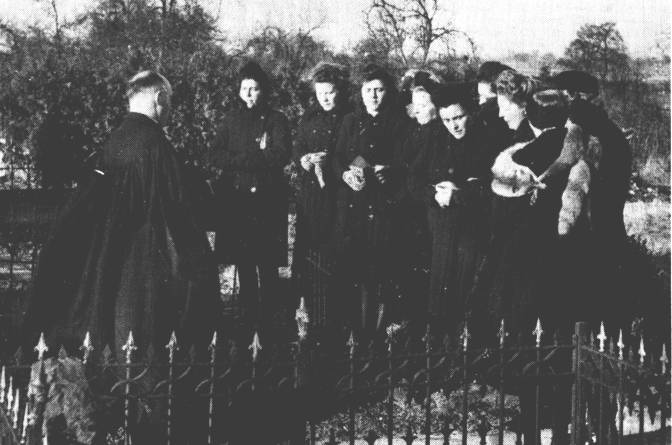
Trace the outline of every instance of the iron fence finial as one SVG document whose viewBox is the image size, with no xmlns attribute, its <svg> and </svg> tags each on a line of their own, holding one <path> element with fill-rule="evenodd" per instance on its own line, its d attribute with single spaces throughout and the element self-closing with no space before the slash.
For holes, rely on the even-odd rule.
<svg viewBox="0 0 672 445">
<path fill-rule="evenodd" d="M 179 348 L 177 340 L 175 331 L 173 330 L 170 337 L 169 341 L 165 346 L 169 353 L 169 360 L 172 364 L 174 357 L 174 355 L 175 351 L 179 350 Z"/>
<path fill-rule="evenodd" d="M 506 331 L 504 318 L 502 318 L 500 323 L 500 327 L 498 333 L 499 340 L 499 344 L 503 347 L 505 343 L 505 339 L 508 334 Z"/>
<path fill-rule="evenodd" d="M 346 344 L 348 346 L 351 359 L 353 357 L 355 353 L 355 349 L 357 345 L 357 343 L 354 336 L 354 330 L 351 330 L 349 338 Z"/>
<path fill-rule="evenodd" d="M 532 332 L 536 339 L 536 346 L 539 347 L 541 343 L 541 340 L 543 332 L 542 326 L 539 318 L 538 317 L 537 321 L 536 326 L 533 332 Z"/>
<path fill-rule="evenodd" d="M 662 353 L 660 359 L 659 359 L 661 363 L 662 374 L 665 374 L 667 369 L 666 367 L 669 362 L 666 351 L 666 347 L 665 343 L 663 343 L 662 348 Z"/>
<path fill-rule="evenodd" d="M 305 298 L 301 296 L 299 306 L 296 310 L 295 316 L 295 320 L 297 324 L 297 333 L 299 340 L 303 341 L 307 337 L 308 325 L 310 321 L 309 315 L 306 308 L 305 302 Z"/>
<path fill-rule="evenodd" d="M 38 342 L 34 348 L 34 349 L 38 354 L 38 361 L 39 361 L 43 360 L 44 354 L 50 349 L 47 347 L 43 331 L 40 335 Z"/>
<path fill-rule="evenodd" d="M 86 364 L 90 355 L 94 348 L 92 344 L 90 333 L 91 332 L 87 331 L 84 338 L 82 346 L 80 348 L 83 352 L 83 363 Z"/>
<path fill-rule="evenodd" d="M 121 349 L 126 353 L 126 363 L 129 364 L 132 362 L 132 356 L 133 352 L 138 348 L 136 347 L 133 335 L 132 330 L 130 330 L 128 335 L 127 342 L 123 345 Z"/>
<path fill-rule="evenodd" d="M 209 348 L 212 349 L 216 348 L 217 342 L 217 332 L 216 329 L 213 333 L 213 335 L 210 343 Z"/>
<path fill-rule="evenodd" d="M 625 345 L 623 341 L 623 332 L 621 328 L 619 331 L 619 339 L 617 345 L 617 346 L 619 350 L 619 359 L 622 360 L 624 359 L 624 349 Z"/>
<path fill-rule="evenodd" d="M 601 322 L 600 331 L 597 337 L 599 341 L 599 352 L 603 352 L 605 351 L 604 346 L 605 346 L 605 342 L 607 338 L 605 330 L 604 322 Z"/>
<path fill-rule="evenodd" d="M 249 346 L 248 349 L 252 351 L 252 358 L 253 362 L 256 362 L 257 360 L 258 355 L 259 351 L 263 349 L 259 338 L 258 332 L 255 331 L 252 342 Z"/>
<path fill-rule="evenodd" d="M 462 341 L 463 352 L 467 350 L 468 346 L 469 339 L 471 336 L 469 333 L 468 327 L 468 323 L 465 321 L 462 334 L 461 333 L 460 338 Z"/>
<path fill-rule="evenodd" d="M 644 365 L 644 359 L 646 355 L 646 352 L 644 346 L 644 342 L 643 337 L 644 336 L 640 337 L 640 344 L 639 348 L 638 353 L 640 357 L 640 364 Z"/>
</svg>

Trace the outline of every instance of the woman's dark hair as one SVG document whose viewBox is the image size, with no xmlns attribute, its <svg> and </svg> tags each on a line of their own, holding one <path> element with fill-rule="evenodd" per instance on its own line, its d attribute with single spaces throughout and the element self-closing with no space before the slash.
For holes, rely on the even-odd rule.
<svg viewBox="0 0 672 445">
<path fill-rule="evenodd" d="M 240 86 L 243 80 L 248 79 L 254 80 L 258 83 L 262 93 L 262 100 L 266 100 L 270 93 L 271 86 L 269 77 L 257 62 L 253 61 L 249 61 L 240 68 L 238 75 L 238 85 Z"/>
<path fill-rule="evenodd" d="M 349 74 L 344 66 L 331 63 L 321 62 L 313 70 L 311 78 L 313 84 L 318 83 L 331 83 L 340 91 L 347 89 L 349 82 Z"/>
<path fill-rule="evenodd" d="M 383 84 L 386 90 L 386 95 L 384 99 L 384 106 L 387 107 L 391 104 L 395 104 L 397 99 L 397 90 L 395 86 L 395 82 L 393 76 L 380 66 L 372 63 L 365 66 L 359 73 L 359 83 L 361 87 L 366 83 L 375 80 L 380 80 Z"/>
<path fill-rule="evenodd" d="M 473 85 L 465 82 L 449 82 L 438 89 L 435 94 L 432 95 L 432 99 L 437 109 L 444 108 L 454 104 L 460 104 L 467 113 L 472 113 L 476 106 L 473 96 Z"/>
<path fill-rule="evenodd" d="M 425 70 L 411 69 L 406 72 L 402 77 L 400 83 L 400 99 L 403 105 L 406 105 L 410 103 L 412 99 L 412 93 L 420 87 L 432 96 L 440 86 L 442 82 L 438 75 L 430 71 Z"/>
</svg>

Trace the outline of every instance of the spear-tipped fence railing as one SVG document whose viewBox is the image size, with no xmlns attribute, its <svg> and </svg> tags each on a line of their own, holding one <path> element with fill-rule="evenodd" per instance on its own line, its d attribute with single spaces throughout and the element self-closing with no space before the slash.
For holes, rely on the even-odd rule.
<svg viewBox="0 0 672 445">
<path fill-rule="evenodd" d="M 297 312 L 298 339 L 291 345 L 264 344 L 257 333 L 246 349 L 213 336 L 202 357 L 198 348 L 183 348 L 174 332 L 167 341 L 160 358 L 151 349 L 140 355 L 131 332 L 123 349 L 124 356 L 116 360 L 108 346 L 98 353 L 93 349 L 91 336 L 87 333 L 78 358 L 69 357 L 62 347 L 56 357 L 47 357 L 49 349 L 42 336 L 35 349 L 37 361 L 28 365 L 19 350 L 11 363 L 4 364 L 0 375 L 1 443 L 41 443 L 53 370 L 69 360 L 85 370 L 89 389 L 108 409 L 110 424 L 98 425 L 108 437 L 108 443 L 139 444 L 144 424 L 159 425 L 161 443 L 185 443 L 180 437 L 200 438 L 198 443 L 219 444 L 231 439 L 222 422 L 236 400 L 257 393 L 291 394 L 300 390 L 333 396 L 314 403 L 331 404 L 331 410 L 303 409 L 301 413 L 322 412 L 298 420 L 308 425 L 304 436 L 309 443 L 354 443 L 359 439 L 371 444 L 383 437 L 389 445 L 398 437 L 410 444 L 420 440 L 427 445 L 442 438 L 446 444 L 456 434 L 464 444 L 471 433 L 480 438 L 480 443 L 504 443 L 511 436 L 519 443 L 540 443 L 541 431 L 549 425 L 548 407 L 561 402 L 553 394 L 571 389 L 571 411 L 568 403 L 565 423 L 554 423 L 553 434 L 566 434 L 569 426 L 571 443 L 621 443 L 627 434 L 656 434 L 665 439 L 670 413 L 670 377 L 666 345 L 656 360 L 645 360 L 655 354 L 646 351 L 644 338 L 628 349 L 621 333 L 615 345 L 603 325 L 592 342 L 586 323 L 577 323 L 572 342 L 560 342 L 557 336 L 545 335 L 540 320 L 527 340 L 522 336 L 515 342 L 509 340 L 503 321 L 494 347 L 472 345 L 466 324 L 459 338 L 435 337 L 429 324 L 420 340 L 391 329 L 378 339 L 362 344 L 352 332 L 340 352 L 323 350 L 308 328 L 307 310 L 303 301 Z M 637 428 L 625 428 L 625 419 L 636 418 Z M 531 405 L 522 404 L 524 396 L 533 401 Z M 304 441 L 294 434 L 296 444 Z M 160 413 L 152 418 L 147 412 Z"/>
</svg>

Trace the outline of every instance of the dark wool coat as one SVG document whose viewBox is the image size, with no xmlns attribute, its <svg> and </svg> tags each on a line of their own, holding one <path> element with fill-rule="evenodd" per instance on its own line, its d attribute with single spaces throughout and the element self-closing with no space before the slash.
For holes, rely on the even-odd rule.
<svg viewBox="0 0 672 445">
<path fill-rule="evenodd" d="M 398 255 L 394 255 L 394 234 L 396 207 L 398 203 L 402 177 L 398 154 L 408 120 L 406 115 L 390 107 L 373 118 L 362 108 L 345 116 L 339 134 L 332 166 L 338 183 L 337 195 L 336 224 L 334 232 L 334 241 L 336 248 L 335 273 L 338 288 L 334 292 L 342 298 L 340 309 L 343 315 L 358 324 L 357 318 L 362 314 L 362 326 L 374 326 L 376 319 L 376 306 L 392 297 L 397 281 L 393 271 L 398 270 Z M 342 179 L 343 174 L 358 155 L 372 166 L 378 164 L 390 166 L 385 173 L 385 182 L 381 183 L 375 176 L 372 168 L 365 168 L 366 185 L 363 190 L 353 191 Z"/>
<path fill-rule="evenodd" d="M 337 220 L 336 235 L 345 246 L 389 247 L 391 230 L 391 222 L 390 214 L 398 200 L 401 187 L 401 171 L 399 157 L 399 145 L 402 141 L 409 122 L 407 117 L 390 106 L 375 117 L 371 116 L 362 108 L 345 116 L 338 137 L 335 154 L 332 164 L 335 176 L 340 181 L 337 193 Z M 377 180 L 371 168 L 365 169 L 366 187 L 360 191 L 354 191 L 343 182 L 342 175 L 359 155 L 372 166 L 378 164 L 390 166 L 386 173 L 387 179 L 383 185 Z"/>
<path fill-rule="evenodd" d="M 548 179 L 546 189 L 538 192 L 536 201 L 531 200 L 531 193 L 515 198 L 501 198 L 496 224 L 496 230 L 488 248 L 485 264 L 478 278 L 477 296 L 484 292 L 490 311 L 490 330 L 495 329 L 501 318 L 506 320 L 509 332 L 525 334 L 533 329 L 537 318 L 541 318 L 547 332 L 552 333 L 557 328 L 565 330 L 569 328 L 569 322 L 580 316 L 577 311 L 579 301 L 585 306 L 589 304 L 584 291 L 588 289 L 589 267 L 585 263 L 588 246 L 586 242 L 587 221 L 579 222 L 569 237 L 560 238 L 557 231 L 559 211 L 562 205 L 561 196 L 567 182 L 567 173 Z M 537 175 L 543 172 L 557 157 L 561 151 L 566 129 L 547 130 L 513 156 L 514 162 L 527 166 Z M 484 299 L 473 303 L 474 311 L 486 305 Z M 521 129 L 520 137 L 526 137 Z"/>
<path fill-rule="evenodd" d="M 335 191 L 341 178 L 336 178 L 331 165 L 335 150 L 337 136 L 344 116 L 350 111 L 348 107 L 339 107 L 329 111 L 325 111 L 319 106 L 313 106 L 306 111 L 299 124 L 295 140 L 293 157 L 297 167 L 299 179 L 299 189 L 297 195 L 297 230 L 297 234 L 304 246 L 316 246 L 330 240 L 333 229 L 333 222 L 335 211 Z M 307 171 L 300 166 L 300 160 L 305 154 L 325 151 L 329 154 L 322 172 L 326 184 L 322 189 L 313 170 Z"/>
<path fill-rule="evenodd" d="M 87 186 L 76 191 L 72 201 L 55 224 L 51 235 L 41 254 L 33 295 L 26 316 L 26 340 L 34 343 L 40 331 L 46 331 L 55 346 L 61 342 L 76 352 L 88 330 L 97 352 L 106 344 L 113 347 L 118 357 L 123 357 L 122 347 L 131 331 L 141 352 L 151 345 L 155 351 L 163 350 L 174 329 L 181 345 L 206 344 L 218 322 L 218 283 L 214 260 L 204 229 L 196 219 L 199 197 L 195 196 L 182 157 L 169 143 L 159 125 L 142 114 L 130 113 L 104 146 L 98 167 L 105 175 L 98 175 Z"/>
<path fill-rule="evenodd" d="M 445 129 L 429 140 L 412 166 L 414 192 L 425 201 L 432 239 L 432 254 L 428 311 L 432 316 L 444 318 L 448 316 L 453 323 L 462 320 L 468 294 L 472 287 L 477 266 L 483 253 L 488 231 L 485 187 L 489 186 L 490 150 L 490 141 L 482 127 L 478 123 L 469 129 L 467 135 L 458 141 Z M 452 181 L 459 189 L 454 194 L 448 207 L 442 208 L 434 200 L 435 190 L 434 185 L 444 181 Z"/>
<path fill-rule="evenodd" d="M 225 117 L 211 149 L 212 163 L 218 175 L 215 185 L 215 192 L 217 203 L 217 223 L 216 252 L 218 260 L 223 263 L 237 263 L 243 260 L 258 264 L 261 260 L 278 265 L 286 264 L 287 251 L 288 186 L 282 169 L 290 161 L 291 149 L 290 133 L 287 120 L 282 113 L 263 106 L 250 109 L 242 107 L 230 111 Z"/>
</svg>

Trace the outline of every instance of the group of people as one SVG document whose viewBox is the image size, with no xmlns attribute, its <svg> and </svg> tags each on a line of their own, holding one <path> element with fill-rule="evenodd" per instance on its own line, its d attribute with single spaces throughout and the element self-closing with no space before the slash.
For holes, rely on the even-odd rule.
<svg viewBox="0 0 672 445">
<path fill-rule="evenodd" d="M 133 76 L 128 85 L 129 114 L 107 142 L 92 180 L 79 189 L 56 225 L 40 259 L 34 291 L 25 316 L 28 341 L 44 330 L 52 342 L 78 348 L 87 331 L 97 345 L 113 344 L 119 357 L 132 329 L 137 345 L 162 350 L 174 329 L 182 343 L 206 344 L 222 320 L 216 265 L 236 264 L 244 321 L 263 329 L 282 307 L 296 307 L 299 297 L 305 297 L 313 326 L 346 326 L 367 337 L 400 320 L 431 322 L 446 333 L 457 330 L 465 320 L 492 338 L 503 318 L 510 332 L 530 332 L 538 316 L 557 329 L 573 319 L 591 317 L 584 297 L 596 298 L 589 283 L 616 270 L 609 254 L 625 237 L 622 214 L 629 178 L 629 147 L 621 131 L 593 101 L 599 92 L 597 80 L 585 72 L 568 71 L 541 82 L 495 61 L 482 64 L 476 83 L 444 82 L 432 71 L 410 70 L 399 83 L 381 66 L 368 65 L 359 72 L 359 90 L 350 101 L 350 75 L 343 66 L 323 62 L 313 69 L 314 104 L 305 111 L 294 135 L 285 116 L 270 106 L 271 81 L 256 62 L 247 62 L 238 73 L 238 95 L 209 148 L 210 187 L 202 183 L 163 134 L 173 95 L 169 81 L 153 70 Z M 287 260 L 287 229 L 290 189 L 284 169 L 292 160 L 297 167 L 296 222 L 291 300 L 280 301 L 278 267 Z M 213 253 L 206 236 L 207 220 L 215 227 L 216 239 Z"/>
</svg>

